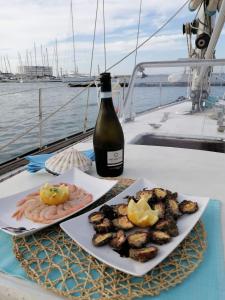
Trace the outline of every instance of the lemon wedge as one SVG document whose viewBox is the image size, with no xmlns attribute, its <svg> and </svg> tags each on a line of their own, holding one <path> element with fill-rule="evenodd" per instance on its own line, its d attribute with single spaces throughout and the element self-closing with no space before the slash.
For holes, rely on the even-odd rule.
<svg viewBox="0 0 225 300">
<path fill-rule="evenodd" d="M 69 191 L 67 186 L 62 184 L 63 185 L 57 186 L 51 185 L 47 183 L 45 185 L 41 187 L 40 192 L 40 197 L 42 202 L 49 205 L 56 205 L 61 204 L 69 200 Z"/>
<path fill-rule="evenodd" d="M 145 198 L 141 198 L 137 203 L 133 200 L 130 200 L 128 204 L 128 218 L 131 222 L 137 226 L 142 227 L 142 228 L 154 225 L 158 220 L 159 219 L 157 210 L 152 210 L 148 204 Z"/>
</svg>

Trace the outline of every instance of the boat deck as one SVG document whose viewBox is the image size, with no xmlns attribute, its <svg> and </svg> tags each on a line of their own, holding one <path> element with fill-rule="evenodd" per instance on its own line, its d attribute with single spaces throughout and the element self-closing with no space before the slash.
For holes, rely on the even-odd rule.
<svg viewBox="0 0 225 300">
<path fill-rule="evenodd" d="M 153 110 L 149 112 L 138 115 L 133 122 L 130 122 L 123 124 L 123 128 L 127 144 L 135 142 L 136 137 L 141 134 L 149 134 L 174 137 L 184 137 L 204 139 L 216 140 L 225 140 L 225 133 L 217 131 L 217 121 L 215 118 L 215 114 L 214 110 L 207 110 L 203 112 L 191 114 L 191 101 L 187 101 L 178 103 Z M 160 128 L 153 128 L 158 126 L 159 123 Z"/>
</svg>

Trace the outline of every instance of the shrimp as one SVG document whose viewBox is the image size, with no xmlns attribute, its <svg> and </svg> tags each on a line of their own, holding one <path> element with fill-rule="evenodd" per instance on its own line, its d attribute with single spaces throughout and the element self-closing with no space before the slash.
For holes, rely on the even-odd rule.
<svg viewBox="0 0 225 300">
<path fill-rule="evenodd" d="M 89 203 L 93 201 L 93 196 L 81 188 L 77 186 L 72 184 L 61 183 L 54 186 L 64 185 L 68 186 L 69 192 L 69 196 L 70 194 L 69 200 L 61 204 L 55 205 L 49 205 L 42 202 L 40 196 L 39 192 L 35 192 L 28 195 L 22 199 L 17 202 L 18 209 L 13 213 L 12 217 L 19 221 L 23 217 L 24 217 L 34 222 L 45 224 L 51 224 L 56 220 L 72 214 L 80 209 L 84 207 Z"/>
</svg>

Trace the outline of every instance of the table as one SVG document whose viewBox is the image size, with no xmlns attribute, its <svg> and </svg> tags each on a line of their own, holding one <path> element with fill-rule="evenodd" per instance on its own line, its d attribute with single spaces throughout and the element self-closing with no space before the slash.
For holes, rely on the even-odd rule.
<svg viewBox="0 0 225 300">
<path fill-rule="evenodd" d="M 127 144 L 125 148 L 125 167 L 123 177 L 130 178 L 137 178 L 144 177 L 157 184 L 162 187 L 187 194 L 191 194 L 208 197 L 221 200 L 222 204 L 222 219 L 223 241 L 225 241 L 225 155 L 221 153 L 216 153 L 197 150 L 153 146 L 131 145 Z M 50 300 L 57 299 L 65 299 L 56 296 L 31 283 L 14 278 L 10 278 L 4 274 L 0 274 L 0 299 L 33 299 L 31 300 L 42 299 Z M 28 189 L 47 181 L 53 176 L 45 172 L 40 172 L 37 174 L 31 174 L 25 171 L 17 175 L 0 184 L 0 192 L 2 197 Z M 92 144 L 88 143 L 79 143 L 76 148 L 79 150 L 84 150 L 92 148 Z M 89 174 L 97 176 L 94 165 Z"/>
</svg>

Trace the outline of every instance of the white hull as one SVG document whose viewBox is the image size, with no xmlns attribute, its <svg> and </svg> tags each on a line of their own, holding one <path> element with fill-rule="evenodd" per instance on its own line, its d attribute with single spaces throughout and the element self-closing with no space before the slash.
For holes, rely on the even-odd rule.
<svg viewBox="0 0 225 300">
<path fill-rule="evenodd" d="M 81 75 L 77 74 L 79 75 L 67 76 L 63 76 L 62 78 L 62 82 L 67 83 L 79 83 L 79 84 L 92 82 L 93 80 L 94 82 L 95 78 L 94 76 L 89 77 L 91 76 L 85 75 Z"/>
</svg>

